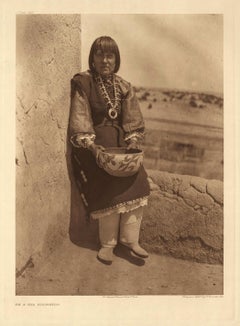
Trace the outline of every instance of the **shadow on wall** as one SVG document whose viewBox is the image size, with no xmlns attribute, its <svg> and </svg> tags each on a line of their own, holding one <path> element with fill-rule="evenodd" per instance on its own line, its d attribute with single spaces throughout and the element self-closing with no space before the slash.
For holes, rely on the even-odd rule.
<svg viewBox="0 0 240 326">
<path fill-rule="evenodd" d="M 70 239 L 75 245 L 97 251 L 99 248 L 99 241 L 97 236 L 98 234 L 98 221 L 94 220 L 89 221 L 87 212 L 85 208 L 80 194 L 80 190 L 77 185 L 75 180 L 74 173 L 74 164 L 72 156 L 72 146 L 69 140 L 69 130 L 68 128 L 66 142 L 67 146 L 66 155 L 66 160 L 68 173 L 71 186 L 70 203 L 70 212 L 69 231 L 69 235 Z"/>
</svg>

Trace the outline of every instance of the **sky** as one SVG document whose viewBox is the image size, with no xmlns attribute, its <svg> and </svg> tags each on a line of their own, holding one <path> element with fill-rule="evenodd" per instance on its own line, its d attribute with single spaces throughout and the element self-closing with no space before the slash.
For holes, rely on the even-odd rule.
<svg viewBox="0 0 240 326">
<path fill-rule="evenodd" d="M 96 38 L 103 35 L 108 35 L 115 39 L 120 49 L 121 61 L 121 65 L 118 74 L 136 86 L 169 88 L 223 93 L 223 19 L 222 15 L 192 14 L 177 14 L 173 15 L 165 14 L 160 15 L 148 14 L 84 14 L 82 18 L 82 70 L 88 70 L 88 56 L 91 45 Z"/>
</svg>

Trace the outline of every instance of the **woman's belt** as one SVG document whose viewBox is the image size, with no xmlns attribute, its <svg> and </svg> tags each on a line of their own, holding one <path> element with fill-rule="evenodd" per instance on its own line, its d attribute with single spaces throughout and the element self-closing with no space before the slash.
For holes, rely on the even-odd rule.
<svg viewBox="0 0 240 326">
<path fill-rule="evenodd" d="M 111 126 L 118 130 L 118 142 L 120 147 L 125 147 L 126 145 L 124 139 L 124 132 L 118 120 L 109 120 L 106 118 L 104 118 L 102 122 L 99 124 L 94 126 L 94 129 L 101 128 L 107 126 Z"/>
</svg>

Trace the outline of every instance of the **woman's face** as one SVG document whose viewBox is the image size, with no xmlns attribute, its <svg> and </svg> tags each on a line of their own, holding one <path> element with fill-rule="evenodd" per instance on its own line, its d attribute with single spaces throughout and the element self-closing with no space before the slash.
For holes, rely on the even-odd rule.
<svg viewBox="0 0 240 326">
<path fill-rule="evenodd" d="M 110 52 L 103 52 L 100 50 L 96 50 L 98 51 L 94 54 L 93 61 L 95 70 L 101 75 L 106 76 L 113 73 L 115 69 L 116 59 L 116 57 L 114 53 Z"/>
</svg>

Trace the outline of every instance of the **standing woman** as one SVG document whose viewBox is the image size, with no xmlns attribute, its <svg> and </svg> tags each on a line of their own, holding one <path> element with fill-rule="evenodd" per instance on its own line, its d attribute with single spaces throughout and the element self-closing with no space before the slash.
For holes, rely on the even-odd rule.
<svg viewBox="0 0 240 326">
<path fill-rule="evenodd" d="M 117 44 L 111 37 L 103 36 L 96 39 L 92 45 L 89 56 L 89 70 L 75 75 L 71 82 L 71 107 L 69 124 L 70 138 L 72 145 L 72 159 L 75 178 L 80 188 L 83 201 L 87 210 L 92 218 L 99 220 L 99 235 L 101 246 L 97 256 L 100 261 L 106 264 L 111 264 L 113 259 L 113 250 L 118 240 L 140 257 L 147 258 L 149 254 L 138 244 L 140 227 L 143 214 L 143 207 L 147 205 L 149 186 L 146 173 L 142 165 L 134 176 L 122 177 L 112 176 L 97 165 L 96 158 L 101 150 L 110 147 L 124 147 L 128 149 L 138 149 L 143 141 L 144 131 L 144 124 L 138 101 L 131 85 L 116 74 L 120 66 L 120 56 Z"/>
</svg>

